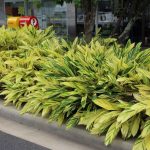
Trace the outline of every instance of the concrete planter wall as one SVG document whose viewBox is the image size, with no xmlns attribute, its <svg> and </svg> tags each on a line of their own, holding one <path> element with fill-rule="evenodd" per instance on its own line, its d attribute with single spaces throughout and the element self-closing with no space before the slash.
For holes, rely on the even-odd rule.
<svg viewBox="0 0 150 150">
<path fill-rule="evenodd" d="M 49 124 L 47 120 L 40 117 L 35 116 L 27 114 L 23 115 L 23 116 L 18 113 L 20 112 L 10 106 L 7 107 L 3 106 L 2 101 L 0 104 L 0 117 L 2 117 L 8 120 L 11 120 L 24 125 L 27 126 L 46 132 L 46 133 L 55 135 L 59 136 L 59 138 L 65 139 L 73 142 L 87 147 L 91 150 L 132 150 L 133 142 L 131 141 L 124 141 L 121 139 L 119 139 L 119 138 L 114 141 L 111 146 L 107 147 L 104 144 L 104 137 L 100 137 L 91 135 L 81 127 L 77 128 L 73 128 L 69 130 L 66 130 L 65 125 L 58 127 L 58 125 L 54 123 Z"/>
</svg>

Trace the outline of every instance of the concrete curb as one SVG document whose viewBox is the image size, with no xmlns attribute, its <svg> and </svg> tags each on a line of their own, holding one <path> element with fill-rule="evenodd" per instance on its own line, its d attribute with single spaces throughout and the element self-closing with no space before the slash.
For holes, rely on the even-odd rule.
<svg viewBox="0 0 150 150">
<path fill-rule="evenodd" d="M 114 141 L 111 146 L 107 147 L 104 144 L 104 137 L 100 137 L 91 135 L 86 131 L 81 128 L 73 128 L 69 130 L 66 130 L 65 125 L 63 125 L 60 127 L 58 127 L 58 125 L 54 123 L 49 124 L 47 120 L 40 117 L 34 116 L 29 114 L 21 115 L 20 115 L 19 111 L 12 107 L 13 106 L 9 106 L 7 107 L 3 106 L 2 102 L 0 102 L 0 117 L 2 117 L 6 119 L 11 120 L 24 125 L 34 128 L 38 129 L 45 132 L 54 134 L 61 137 L 74 142 L 77 143 L 91 147 L 91 149 L 100 150 L 132 150 L 133 142 L 131 141 L 124 141 L 121 139 L 119 139 L 119 138 Z"/>
</svg>

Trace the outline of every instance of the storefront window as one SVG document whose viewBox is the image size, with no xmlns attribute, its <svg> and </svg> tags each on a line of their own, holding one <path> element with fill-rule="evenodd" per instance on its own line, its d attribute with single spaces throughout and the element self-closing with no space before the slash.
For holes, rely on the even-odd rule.
<svg viewBox="0 0 150 150">
<path fill-rule="evenodd" d="M 68 35 L 68 28 L 67 11 L 67 6 L 65 2 L 64 5 L 60 6 L 62 5 L 57 5 L 55 2 L 51 1 L 44 1 L 41 8 L 39 9 L 34 10 L 34 15 L 37 16 L 37 17 L 39 21 L 40 27 L 43 29 L 49 26 L 53 25 L 55 30 L 57 34 L 62 35 Z"/>
<path fill-rule="evenodd" d="M 18 9 L 21 8 L 19 9 L 23 8 L 24 10 L 24 2 L 13 2 L 15 3 L 10 2 L 6 2 L 5 5 L 5 11 L 7 16 L 20 16 L 21 15 L 19 11 L 21 11 L 21 10 Z M 23 9 L 22 11 L 23 12 Z"/>
</svg>

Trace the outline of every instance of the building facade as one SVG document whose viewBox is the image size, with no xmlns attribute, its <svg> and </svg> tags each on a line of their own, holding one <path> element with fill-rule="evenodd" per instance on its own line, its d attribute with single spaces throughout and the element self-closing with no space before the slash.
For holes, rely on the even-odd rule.
<svg viewBox="0 0 150 150">
<path fill-rule="evenodd" d="M 6 18 L 5 13 L 4 0 L 0 0 L 0 26 L 4 24 L 5 24 L 5 22 Z"/>
<path fill-rule="evenodd" d="M 21 16 L 25 15 L 30 16 L 36 16 L 39 22 L 39 25 L 41 29 L 44 29 L 51 25 L 53 25 L 56 32 L 57 33 L 60 35 L 64 35 L 66 36 L 70 35 L 74 37 L 75 35 L 76 37 L 76 30 L 75 11 L 75 5 L 70 3 L 71 4 L 64 3 L 62 6 L 57 4 L 52 0 L 53 1 L 48 0 L 44 0 L 33 2 L 35 1 L 29 0 L 28 2 L 24 0 L 4 0 L 5 10 L 6 15 L 6 19 L 10 16 Z"/>
<path fill-rule="evenodd" d="M 9 16 L 12 16 L 33 15 L 37 17 L 39 22 L 40 28 L 43 29 L 47 28 L 48 26 L 53 25 L 56 31 L 59 35 L 76 37 L 76 35 L 80 35 L 84 30 L 84 17 L 82 8 L 76 8 L 74 4 L 70 3 L 64 3 L 62 6 L 57 4 L 52 0 L 40 0 L 35 2 L 34 0 L 28 0 L 28 2 L 25 0 L 0 0 L 0 25 L 6 24 L 6 21 Z M 117 8 L 122 9 L 123 7 L 123 0 L 99 0 L 98 5 L 96 13 L 96 17 L 95 26 L 101 27 L 105 29 L 100 31 L 104 31 L 104 35 L 107 36 L 111 33 L 112 29 L 112 23 L 114 26 L 117 19 L 113 14 L 119 9 Z M 150 34 L 149 36 L 150 29 L 150 7 L 149 5 L 149 9 L 146 10 L 145 13 L 140 20 L 136 23 L 131 32 L 131 34 L 130 38 L 134 41 L 142 41 L 146 43 L 150 43 Z"/>
<path fill-rule="evenodd" d="M 82 9 L 78 8 L 76 9 L 74 4 L 70 3 L 64 3 L 62 6 L 57 4 L 52 0 L 41 0 L 38 2 L 33 2 L 33 0 L 29 0 L 28 3 L 24 0 L 3 0 L 4 2 L 5 7 L 6 19 L 10 16 L 30 15 L 33 15 L 37 17 L 39 22 L 40 28 L 43 29 L 51 25 L 53 25 L 56 31 L 59 35 L 72 35 L 73 37 L 77 35 L 84 30 L 84 17 Z M 99 27 L 108 25 L 114 21 L 114 17 L 111 10 L 111 5 L 110 0 L 100 0 L 98 7 L 97 14 L 97 23 Z"/>
</svg>

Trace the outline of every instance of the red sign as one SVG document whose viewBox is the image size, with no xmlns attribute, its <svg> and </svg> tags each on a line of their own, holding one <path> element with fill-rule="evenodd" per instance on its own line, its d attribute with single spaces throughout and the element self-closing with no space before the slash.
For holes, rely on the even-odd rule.
<svg viewBox="0 0 150 150">
<path fill-rule="evenodd" d="M 38 19 L 34 16 L 22 16 L 21 18 L 20 16 L 19 22 L 19 26 L 22 27 L 26 25 L 28 26 L 31 25 L 35 27 L 35 28 L 39 28 L 39 26 Z"/>
</svg>

